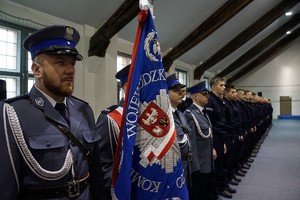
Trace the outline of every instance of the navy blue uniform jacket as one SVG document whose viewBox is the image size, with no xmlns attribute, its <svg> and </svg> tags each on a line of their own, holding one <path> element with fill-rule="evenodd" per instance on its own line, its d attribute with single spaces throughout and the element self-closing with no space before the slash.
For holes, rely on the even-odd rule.
<svg viewBox="0 0 300 200">
<path fill-rule="evenodd" d="M 12 106 L 16 112 L 23 134 L 26 144 L 32 155 L 43 169 L 50 171 L 56 171 L 62 168 L 64 162 L 68 151 L 70 148 L 73 155 L 73 163 L 76 181 L 90 174 L 90 186 L 80 193 L 80 196 L 76 198 L 86 200 L 92 197 L 97 197 L 97 189 L 98 185 L 97 181 L 100 180 L 99 168 L 99 152 L 95 145 L 101 137 L 96 135 L 94 117 L 91 107 L 85 102 L 73 97 L 67 97 L 67 105 L 70 117 L 70 127 L 64 120 L 42 93 L 33 87 L 29 94 L 6 101 Z M 61 186 L 72 180 L 71 170 L 64 176 L 56 180 L 46 180 L 36 175 L 26 162 L 17 145 L 8 121 L 7 115 L 3 110 L 3 101 L 0 104 L 0 158 L 0 199 L 6 200 L 23 199 L 20 195 L 20 191 L 27 188 L 37 188 Z M 85 158 L 83 154 L 77 146 L 71 141 L 56 127 L 56 123 L 69 127 L 71 132 L 88 148 L 93 158 L 93 164 L 90 164 Z M 58 198 L 62 200 L 68 198 Z"/>
</svg>

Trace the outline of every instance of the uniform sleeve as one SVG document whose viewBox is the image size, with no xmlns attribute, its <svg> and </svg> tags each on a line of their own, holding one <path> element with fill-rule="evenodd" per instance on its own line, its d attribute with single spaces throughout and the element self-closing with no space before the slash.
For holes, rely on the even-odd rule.
<svg viewBox="0 0 300 200">
<path fill-rule="evenodd" d="M 113 140 L 113 134 L 110 134 L 110 130 L 109 132 L 110 127 L 108 118 L 106 114 L 101 113 L 98 118 L 96 124 L 96 132 L 101 135 L 101 139 L 99 143 L 100 156 L 99 154 L 101 165 L 101 170 L 103 174 L 102 180 L 103 182 L 104 188 L 106 193 L 110 194 L 111 182 L 114 158 L 114 154 L 116 146 L 115 142 Z"/>
<path fill-rule="evenodd" d="M 195 123 L 192 117 L 191 113 L 189 113 L 185 112 L 184 114 L 186 118 L 186 122 L 187 121 L 190 128 L 191 129 L 190 134 L 192 146 L 192 171 L 193 173 L 199 171 L 200 169 L 200 167 L 198 159 L 198 154 L 196 138 L 197 129 L 196 128 Z"/>
<path fill-rule="evenodd" d="M 4 124 L 3 111 L 3 103 L 0 103 L 0 159 L 0 199 L 6 199 L 13 200 L 17 199 L 18 192 L 18 182 L 20 171 L 20 164 L 21 158 L 17 147 L 9 127 Z M 4 127 L 7 127 L 7 133 L 4 128 Z"/>
<path fill-rule="evenodd" d="M 90 150 L 91 156 L 89 162 L 89 173 L 90 175 L 89 180 L 91 199 L 102 199 L 103 189 L 103 185 L 101 180 L 102 176 L 100 159 L 99 155 L 100 155 L 99 145 L 98 145 L 101 138 L 96 131 L 95 120 L 93 112 L 90 106 L 84 106 L 84 110 L 83 115 L 84 115 L 88 125 L 87 125 L 89 129 L 95 133 L 94 137 L 93 138 L 94 141 Z"/>
</svg>

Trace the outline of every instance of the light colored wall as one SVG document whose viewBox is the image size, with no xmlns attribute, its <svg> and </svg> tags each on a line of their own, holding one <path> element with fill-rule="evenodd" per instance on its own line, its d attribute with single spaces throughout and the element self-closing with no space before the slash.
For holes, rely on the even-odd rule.
<svg viewBox="0 0 300 200">
<path fill-rule="evenodd" d="M 259 69 L 256 70 L 244 77 L 234 83 L 237 87 L 243 88 L 255 92 L 261 91 L 264 97 L 271 99 L 272 103 L 274 109 L 273 118 L 277 118 L 280 113 L 280 107 L 279 100 L 280 96 L 292 96 L 292 115 L 300 115 L 300 77 L 299 79 L 300 71 L 300 58 L 299 54 L 300 50 L 300 37 L 291 44 L 279 55 Z"/>
<path fill-rule="evenodd" d="M 73 95 L 84 100 L 84 101 L 88 102 L 94 111 L 95 116 L 96 118 L 102 109 L 117 103 L 117 82 L 115 78 L 117 58 L 117 52 L 119 51 L 131 55 L 133 47 L 133 43 L 123 40 L 116 35 L 110 40 L 110 44 L 107 49 L 105 57 L 101 58 L 96 56 L 88 57 L 89 42 L 91 38 L 97 30 L 96 28 L 83 24 L 84 25 L 78 24 L 59 18 L 7 1 L 0 1 L 0 10 L 10 15 L 8 16 L 4 16 L 0 14 L 0 19 L 5 20 L 22 25 L 31 27 L 36 28 L 40 28 L 44 26 L 61 24 L 72 26 L 78 30 L 81 36 L 81 38 L 77 46 L 78 51 L 83 55 L 84 60 L 76 63 L 75 89 Z M 177 67 L 188 71 L 190 80 L 190 84 L 193 84 L 193 71 L 191 66 L 179 61 L 175 61 L 174 64 L 168 74 L 174 72 L 176 66 Z"/>
<path fill-rule="evenodd" d="M 133 46 L 132 43 L 119 38 L 117 35 L 112 38 L 104 58 L 100 58 L 96 56 L 88 57 L 89 43 L 91 36 L 98 30 L 87 25 L 81 25 L 34 10 L 19 5 L 8 1 L 0 1 L 0 10 L 9 14 L 26 25 L 26 21 L 30 20 L 38 24 L 47 25 L 61 24 L 73 26 L 80 32 L 81 39 L 77 47 L 79 51 L 84 57 L 83 62 L 77 62 L 76 67 L 75 88 L 74 95 L 88 102 L 91 105 L 96 117 L 101 110 L 113 104 L 117 103 L 117 83 L 114 77 L 116 72 L 117 52 L 120 51 L 131 55 Z M 249 74 L 236 82 L 236 86 L 256 92 L 261 91 L 266 98 L 270 98 L 273 103 L 275 118 L 279 113 L 279 96 L 291 96 L 293 101 L 292 106 L 292 115 L 300 115 L 300 80 L 298 77 L 300 70 L 298 66 L 300 62 L 299 51 L 300 53 L 300 39 L 298 39 L 281 54 L 261 68 Z M 194 80 L 193 75 L 194 67 L 178 60 L 176 60 L 167 74 L 168 75 L 174 72 L 176 67 L 188 71 L 190 86 L 196 83 L 200 80 Z M 206 77 L 212 77 L 215 73 L 205 72 Z"/>
<path fill-rule="evenodd" d="M 101 58 L 96 56 L 88 57 L 88 52 L 90 39 L 96 31 L 96 29 L 87 25 L 78 24 L 40 12 L 8 1 L 0 1 L 0 9 L 2 13 L 0 13 L 0 19 L 5 20 L 25 26 L 36 27 L 42 28 L 40 27 L 51 25 L 57 25 L 59 24 L 72 26 L 78 30 L 81 36 L 80 40 L 77 46 L 78 51 L 83 55 L 84 60 L 76 63 L 75 88 L 73 95 L 89 103 L 94 111 L 95 117 L 98 115 L 101 110 L 113 104 L 117 104 L 117 82 L 115 78 L 117 58 L 117 52 L 121 51 L 128 54 L 132 53 L 133 44 L 118 38 L 117 35 L 112 38 L 106 54 L 105 58 Z"/>
</svg>

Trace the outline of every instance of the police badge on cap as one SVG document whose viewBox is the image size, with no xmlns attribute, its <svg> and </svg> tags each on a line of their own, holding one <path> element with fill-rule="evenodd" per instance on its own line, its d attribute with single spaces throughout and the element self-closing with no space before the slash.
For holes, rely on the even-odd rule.
<svg viewBox="0 0 300 200">
<path fill-rule="evenodd" d="M 25 49 L 31 53 L 32 59 L 38 55 L 42 53 L 55 54 L 70 54 L 75 56 L 76 60 L 82 60 L 83 58 L 79 53 L 75 47 L 80 39 L 80 36 L 78 32 L 75 28 L 69 26 L 56 25 L 52 26 L 49 26 L 39 30 L 31 34 L 24 40 L 23 45 Z"/>
<path fill-rule="evenodd" d="M 206 87 L 206 82 L 204 81 L 202 81 L 188 88 L 187 89 L 188 92 L 192 95 L 196 93 L 206 92 L 207 94 L 208 90 Z"/>
<path fill-rule="evenodd" d="M 176 73 L 174 73 L 170 75 L 166 78 L 167 84 L 168 89 L 176 88 L 176 87 L 180 88 L 184 88 L 186 86 L 182 84 L 181 84 L 178 79 L 176 75 Z"/>
</svg>

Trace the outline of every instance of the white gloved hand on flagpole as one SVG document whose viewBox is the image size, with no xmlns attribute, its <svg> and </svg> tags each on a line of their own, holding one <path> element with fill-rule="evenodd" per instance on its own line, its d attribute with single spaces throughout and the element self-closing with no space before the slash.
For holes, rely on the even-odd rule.
<svg viewBox="0 0 300 200">
<path fill-rule="evenodd" d="M 152 14 L 153 19 L 155 19 L 153 8 L 153 4 L 154 0 L 139 0 L 139 6 L 140 10 L 146 10 L 150 9 L 150 10 Z"/>
<path fill-rule="evenodd" d="M 140 10 L 148 10 L 150 7 L 150 2 L 147 0 L 139 0 L 139 6 Z"/>
</svg>

